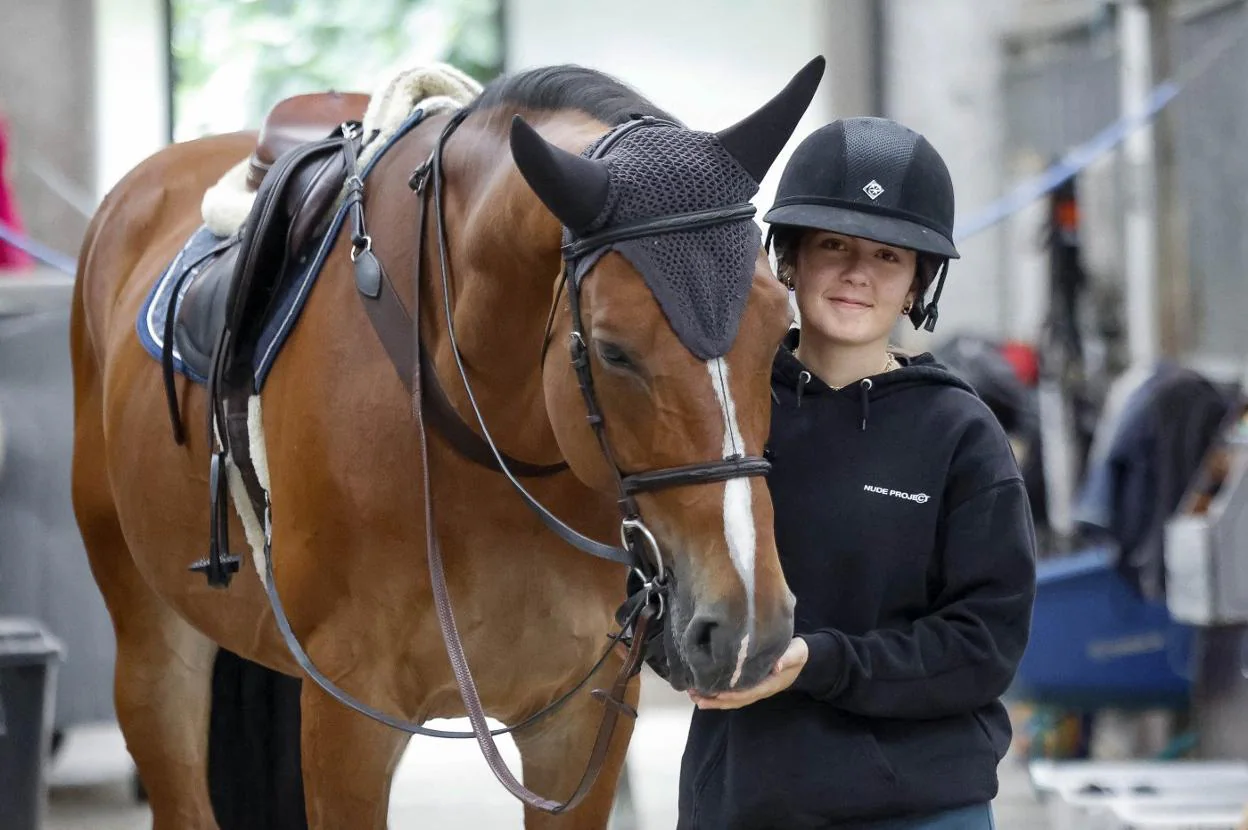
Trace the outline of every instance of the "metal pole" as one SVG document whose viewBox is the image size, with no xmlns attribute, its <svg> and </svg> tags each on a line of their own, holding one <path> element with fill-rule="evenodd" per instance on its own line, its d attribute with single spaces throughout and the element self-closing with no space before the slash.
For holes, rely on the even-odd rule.
<svg viewBox="0 0 1248 830">
<path fill-rule="evenodd" d="M 1192 327 L 1194 323 L 1185 218 L 1181 199 L 1178 164 L 1177 114 L 1173 105 L 1160 110 L 1154 123 L 1158 248 L 1158 268 L 1159 342 L 1162 354 L 1175 359 L 1193 347 Z M 1173 47 L 1173 0 L 1150 0 L 1152 73 L 1159 81 L 1170 78 L 1174 72 Z"/>
<path fill-rule="evenodd" d="M 1122 158 L 1125 166 L 1126 198 L 1124 241 L 1124 259 L 1129 353 L 1132 364 L 1156 362 L 1159 350 L 1157 299 L 1158 273 L 1158 236 L 1154 140 L 1152 126 L 1145 124 L 1134 129 L 1124 142 Z M 1143 115 L 1153 82 L 1149 10 L 1143 0 L 1121 0 L 1117 11 L 1120 42 L 1120 91 L 1123 114 L 1130 119 Z"/>
</svg>

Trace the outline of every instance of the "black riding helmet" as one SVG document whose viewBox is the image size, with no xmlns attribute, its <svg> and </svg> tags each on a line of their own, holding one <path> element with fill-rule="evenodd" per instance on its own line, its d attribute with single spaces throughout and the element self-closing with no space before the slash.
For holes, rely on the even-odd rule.
<svg viewBox="0 0 1248 830">
<path fill-rule="evenodd" d="M 839 119 L 815 131 L 799 144 L 783 171 L 773 206 L 763 218 L 770 225 L 767 240 L 769 250 L 772 235 L 781 228 L 826 230 L 914 250 L 924 258 L 933 258 L 939 263 L 936 289 L 930 304 L 917 297 L 908 315 L 916 329 L 926 324 L 928 332 L 934 329 L 938 314 L 937 307 L 950 259 L 961 258 L 952 239 L 955 206 L 952 180 L 945 162 L 931 144 L 920 134 L 892 120 L 874 117 Z"/>
</svg>

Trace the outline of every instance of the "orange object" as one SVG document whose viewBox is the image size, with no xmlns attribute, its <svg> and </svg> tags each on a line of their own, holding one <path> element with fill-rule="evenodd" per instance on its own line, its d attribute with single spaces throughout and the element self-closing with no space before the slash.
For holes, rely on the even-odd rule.
<svg viewBox="0 0 1248 830">
<path fill-rule="evenodd" d="M 1078 230 L 1079 220 L 1079 211 L 1078 204 L 1073 199 L 1060 201 L 1056 206 L 1055 211 L 1055 219 L 1060 230 L 1067 232 L 1074 232 Z"/>
</svg>

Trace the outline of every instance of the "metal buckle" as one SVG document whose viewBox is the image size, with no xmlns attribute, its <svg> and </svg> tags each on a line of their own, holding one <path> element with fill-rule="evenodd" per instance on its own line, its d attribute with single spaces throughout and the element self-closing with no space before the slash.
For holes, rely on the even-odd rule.
<svg viewBox="0 0 1248 830">
<path fill-rule="evenodd" d="M 631 567 L 642 583 L 642 590 L 646 596 L 645 603 L 657 600 L 658 610 L 655 620 L 663 616 L 665 609 L 664 596 L 666 592 L 667 570 L 657 541 L 650 530 L 640 518 L 624 518 L 621 522 L 621 540 L 624 548 L 634 552 L 639 563 Z M 635 552 L 630 539 L 630 532 L 637 532 L 655 565 L 655 574 L 649 577 L 640 567 L 647 560 Z"/>
<path fill-rule="evenodd" d="M 362 236 L 363 244 L 353 243 L 350 255 L 351 261 L 354 263 L 361 254 L 372 250 L 372 241 L 369 235 Z"/>
</svg>

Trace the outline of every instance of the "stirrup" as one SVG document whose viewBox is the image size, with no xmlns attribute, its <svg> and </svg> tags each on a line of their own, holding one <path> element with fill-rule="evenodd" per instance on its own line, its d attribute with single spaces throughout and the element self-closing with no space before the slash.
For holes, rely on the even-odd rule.
<svg viewBox="0 0 1248 830">
<path fill-rule="evenodd" d="M 220 588 L 228 587 L 234 573 L 240 571 L 241 557 L 228 553 L 228 514 L 225 497 L 226 480 L 222 471 L 225 460 L 225 451 L 219 451 L 213 454 L 210 471 L 210 533 L 208 557 L 197 561 L 190 566 L 189 570 L 204 573 L 211 587 Z"/>
</svg>

